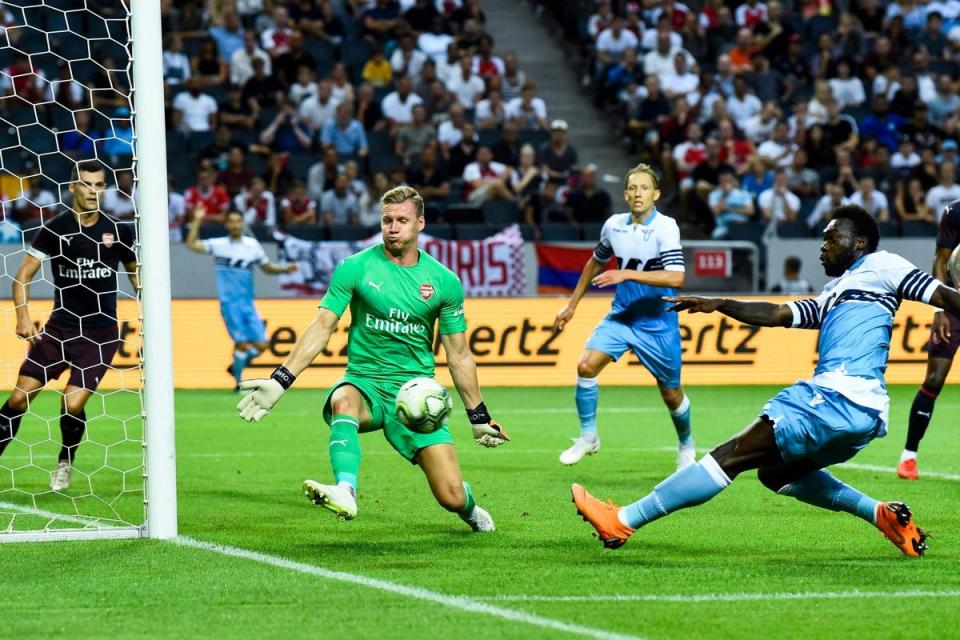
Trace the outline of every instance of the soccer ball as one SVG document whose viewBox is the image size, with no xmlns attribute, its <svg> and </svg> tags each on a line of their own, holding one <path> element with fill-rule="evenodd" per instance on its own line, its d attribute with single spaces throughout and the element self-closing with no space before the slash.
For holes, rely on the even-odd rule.
<svg viewBox="0 0 960 640">
<path fill-rule="evenodd" d="M 432 378 L 424 377 L 417 377 L 406 382 L 399 390 L 396 399 L 396 411 L 398 419 L 410 430 L 420 433 L 431 433 L 442 427 L 445 420 L 452 410 L 453 406 L 452 398 L 445 387 Z"/>
</svg>

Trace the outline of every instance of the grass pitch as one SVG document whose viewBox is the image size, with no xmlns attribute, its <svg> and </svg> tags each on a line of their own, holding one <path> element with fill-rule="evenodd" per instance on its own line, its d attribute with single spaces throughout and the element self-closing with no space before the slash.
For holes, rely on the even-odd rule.
<svg viewBox="0 0 960 640">
<path fill-rule="evenodd" d="M 942 394 L 921 453 L 921 482 L 901 482 L 894 475 L 914 388 L 892 388 L 891 433 L 834 473 L 875 498 L 905 500 L 932 535 L 926 559 L 908 560 L 873 528 L 852 516 L 820 510 L 768 492 L 748 473 L 708 504 L 675 514 L 642 530 L 618 551 L 604 550 L 570 503 L 569 484 L 580 481 L 594 494 L 627 503 L 643 495 L 673 470 L 675 437 L 668 417 L 654 388 L 602 388 L 599 419 L 603 449 L 571 469 L 558 464 L 557 456 L 577 432 L 571 389 L 486 389 L 487 403 L 515 440 L 495 451 L 473 445 L 463 413 L 456 410 L 453 427 L 465 476 L 498 525 L 497 533 L 478 536 L 435 504 L 419 471 L 394 453 L 380 433 L 364 434 L 358 520 L 343 524 L 299 495 L 303 478 L 330 479 L 319 391 L 293 390 L 264 423 L 249 426 L 234 415 L 235 396 L 220 392 L 177 392 L 180 532 L 189 539 L 265 554 L 269 558 L 233 557 L 207 549 L 149 540 L 0 545 L 0 587 L 4 599 L 0 638 L 154 638 L 448 638 L 637 637 L 656 639 L 705 638 L 959 638 L 957 612 L 960 608 L 960 462 L 960 448 L 954 430 L 960 397 L 952 388 Z M 715 445 L 748 423 L 778 387 L 691 387 L 695 436 L 701 449 Z M 91 465 L 122 489 L 134 480 L 130 460 L 93 446 L 79 452 L 78 472 Z M 19 481 L 24 490 L 43 491 L 45 479 L 37 471 Z M 130 413 L 134 398 L 117 398 L 109 408 L 111 414 Z M 24 502 L 7 484 L 0 484 L 0 501 Z M 137 509 L 136 500 L 125 495 L 111 510 Z M 27 419 L 20 435 L 41 432 L 39 420 Z M 53 443 L 36 449 L 35 458 L 56 456 Z M 52 415 L 56 409 L 51 395 L 37 411 Z M 9 448 L 9 465 L 26 451 Z"/>
</svg>

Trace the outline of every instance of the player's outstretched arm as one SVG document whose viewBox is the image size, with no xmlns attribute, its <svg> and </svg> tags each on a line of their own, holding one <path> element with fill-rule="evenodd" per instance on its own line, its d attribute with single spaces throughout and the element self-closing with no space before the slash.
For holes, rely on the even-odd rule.
<svg viewBox="0 0 960 640">
<path fill-rule="evenodd" d="M 956 316 L 960 316 L 960 292 L 953 288 L 942 285 L 935 290 L 930 299 L 929 303 L 932 305 L 950 312 Z"/>
<path fill-rule="evenodd" d="M 298 263 L 293 263 L 286 265 L 281 265 L 269 262 L 262 265 L 261 268 L 265 273 L 273 275 L 280 274 L 292 273 L 298 270 Z"/>
<path fill-rule="evenodd" d="M 30 283 L 43 263 L 31 254 L 25 254 L 12 285 L 12 297 L 15 309 L 17 320 L 16 334 L 32 343 L 38 338 L 38 331 L 30 317 L 28 304 Z"/>
<path fill-rule="evenodd" d="M 338 316 L 326 308 L 321 308 L 312 322 L 307 326 L 294 347 L 282 365 L 278 367 L 268 379 L 243 380 L 240 384 L 240 388 L 248 392 L 236 407 L 245 421 L 259 421 L 266 416 L 299 375 L 316 357 L 325 347 L 339 320 Z"/>
<path fill-rule="evenodd" d="M 476 442 L 484 447 L 496 447 L 509 440 L 507 433 L 490 416 L 483 402 L 477 375 L 476 364 L 467 344 L 464 332 L 442 335 L 441 338 L 447 358 L 448 367 L 455 386 L 467 410 L 467 414 L 472 426 L 473 435 Z"/>
<path fill-rule="evenodd" d="M 691 296 L 666 297 L 667 301 L 675 303 L 667 310 L 680 312 L 685 310 L 691 313 L 707 313 L 718 312 L 745 323 L 757 326 L 782 327 L 790 327 L 793 319 L 793 313 L 787 305 L 764 302 L 748 302 L 729 299 Z"/>
<path fill-rule="evenodd" d="M 202 253 L 206 253 L 206 249 L 202 241 L 199 240 L 199 235 L 200 227 L 206 214 L 205 207 L 201 204 L 194 209 L 193 215 L 194 217 L 189 227 L 187 237 L 184 243 L 187 248 L 195 252 Z"/>
<path fill-rule="evenodd" d="M 572 319 L 578 304 L 589 288 L 593 280 L 603 271 L 604 265 L 591 256 L 587 261 L 584 267 L 575 289 L 566 305 L 558 312 L 554 322 L 553 329 L 554 332 L 562 331 L 566 324 Z"/>
<path fill-rule="evenodd" d="M 593 278 L 592 284 L 602 288 L 608 286 L 615 285 L 628 280 L 652 286 L 667 287 L 678 289 L 683 287 L 685 283 L 685 273 L 681 271 L 639 271 L 631 269 L 618 269 L 603 272 Z"/>
</svg>

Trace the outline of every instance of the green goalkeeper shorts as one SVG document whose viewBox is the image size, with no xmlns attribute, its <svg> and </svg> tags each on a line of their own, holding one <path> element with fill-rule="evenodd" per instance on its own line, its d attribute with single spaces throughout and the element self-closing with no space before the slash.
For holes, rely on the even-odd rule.
<svg viewBox="0 0 960 640">
<path fill-rule="evenodd" d="M 452 434 L 446 424 L 433 433 L 421 434 L 409 430 L 396 418 L 395 403 L 396 395 L 404 381 L 374 380 L 352 376 L 345 376 L 332 386 L 325 399 L 323 409 L 323 417 L 329 426 L 332 420 L 331 396 L 336 389 L 344 385 L 350 385 L 356 387 L 364 398 L 371 417 L 370 422 L 359 429 L 362 433 L 379 430 L 383 430 L 386 439 L 395 450 L 412 463 L 418 451 L 429 446 L 439 444 L 453 444 Z"/>
</svg>

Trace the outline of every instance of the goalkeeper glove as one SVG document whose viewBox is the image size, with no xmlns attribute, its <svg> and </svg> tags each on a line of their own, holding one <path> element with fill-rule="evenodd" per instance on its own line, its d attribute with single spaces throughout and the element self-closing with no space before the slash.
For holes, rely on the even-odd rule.
<svg viewBox="0 0 960 640">
<path fill-rule="evenodd" d="M 499 446 L 510 440 L 510 438 L 500 425 L 493 421 L 488 412 L 483 402 L 475 408 L 467 411 L 468 418 L 472 426 L 472 430 L 475 441 L 482 446 L 490 448 Z"/>
<path fill-rule="evenodd" d="M 279 401 L 283 394 L 292 384 L 295 378 L 287 369 L 281 366 L 276 369 L 269 379 L 256 379 L 240 381 L 240 389 L 249 392 L 240 401 L 237 406 L 241 418 L 248 422 L 253 421 L 258 422 L 269 413 L 275 404 Z"/>
</svg>

